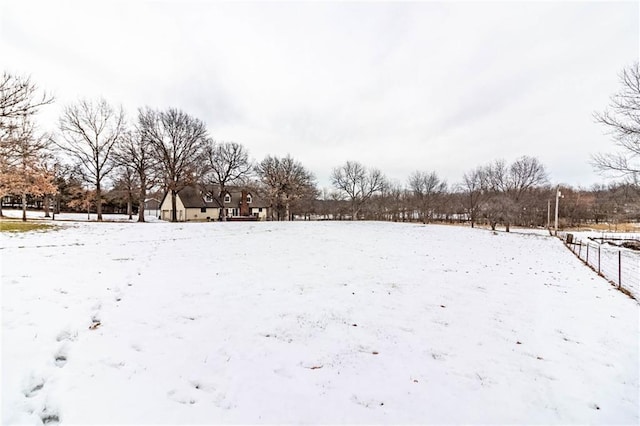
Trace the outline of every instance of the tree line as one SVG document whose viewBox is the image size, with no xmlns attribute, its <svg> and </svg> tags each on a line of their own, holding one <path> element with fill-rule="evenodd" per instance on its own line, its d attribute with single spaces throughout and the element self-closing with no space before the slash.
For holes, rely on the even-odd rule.
<svg viewBox="0 0 640 426">
<path fill-rule="evenodd" d="M 523 156 L 510 163 L 499 160 L 468 170 L 457 183 L 449 184 L 434 171 L 418 170 L 410 174 L 405 183 L 390 181 L 381 170 L 350 160 L 334 167 L 331 173 L 331 188 L 319 189 L 314 174 L 291 156 L 280 157 L 268 155 L 261 161 L 251 162 L 247 149 L 240 142 L 214 141 L 203 121 L 177 108 L 160 109 L 140 108 L 135 118 L 129 118 L 121 107 L 115 107 L 103 99 L 84 99 L 64 107 L 56 130 L 48 133 L 38 131 L 35 119 L 39 110 L 55 101 L 51 95 L 41 90 L 27 77 L 4 72 L 0 81 L 0 216 L 4 199 L 18 199 L 26 221 L 26 207 L 31 202 L 43 207 L 47 216 L 53 200 L 54 210 L 96 211 L 98 220 L 102 220 L 104 204 L 125 202 L 130 216 L 136 203 L 139 222 L 145 221 L 145 202 L 149 194 L 166 193 L 172 204 L 172 222 L 177 220 L 177 193 L 189 185 L 216 186 L 222 199 L 228 187 L 243 185 L 270 202 L 274 220 L 290 220 L 295 218 L 346 219 L 368 219 L 429 222 L 438 221 L 463 221 L 471 224 L 484 223 L 494 229 L 498 226 L 543 226 L 548 223 L 558 187 L 550 184 L 544 165 L 535 157 Z M 637 157 L 640 153 L 640 74 L 637 63 L 621 74 L 623 90 L 612 97 L 612 107 L 594 117 L 611 131 L 620 152 L 594 155 L 593 162 L 597 170 L 613 172 L 625 178 L 606 187 L 598 186 L 588 189 L 562 187 L 563 198 L 559 213 L 565 223 L 572 225 L 588 222 L 638 220 L 638 176 Z M 222 209 L 221 220 L 225 220 L 226 209 Z"/>
</svg>

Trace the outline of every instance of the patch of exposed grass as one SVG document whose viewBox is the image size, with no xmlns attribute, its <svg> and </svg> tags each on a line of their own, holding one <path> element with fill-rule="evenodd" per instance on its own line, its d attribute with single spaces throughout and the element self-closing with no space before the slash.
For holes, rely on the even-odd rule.
<svg viewBox="0 0 640 426">
<path fill-rule="evenodd" d="M 26 222 L 11 220 L 0 220 L 0 232 L 19 232 L 42 231 L 49 231 L 54 227 L 50 225 L 42 223 Z"/>
<path fill-rule="evenodd" d="M 577 231 L 581 230 L 590 231 L 619 232 L 640 232 L 640 225 L 636 223 L 620 223 L 616 224 L 604 223 L 598 224 L 590 224 L 572 228 L 566 228 L 568 229 Z"/>
</svg>

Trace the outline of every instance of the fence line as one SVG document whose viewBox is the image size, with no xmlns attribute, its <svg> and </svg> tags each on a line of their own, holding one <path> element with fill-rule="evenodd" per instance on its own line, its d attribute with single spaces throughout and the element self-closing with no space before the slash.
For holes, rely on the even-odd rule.
<svg viewBox="0 0 640 426">
<path fill-rule="evenodd" d="M 558 235 L 571 251 L 588 266 L 615 285 L 622 291 L 637 300 L 640 300 L 640 252 L 622 248 L 608 244 L 575 239 L 573 234 L 567 233 Z"/>
</svg>

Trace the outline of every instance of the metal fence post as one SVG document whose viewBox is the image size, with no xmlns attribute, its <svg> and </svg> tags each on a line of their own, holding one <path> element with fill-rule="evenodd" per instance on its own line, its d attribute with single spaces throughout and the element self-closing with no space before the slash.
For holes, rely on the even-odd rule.
<svg viewBox="0 0 640 426">
<path fill-rule="evenodd" d="M 589 263 L 589 249 L 590 243 L 587 243 L 586 258 L 586 262 L 588 266 Z"/>
<path fill-rule="evenodd" d="M 598 274 L 601 274 L 601 247 L 602 246 L 598 245 Z"/>
<path fill-rule="evenodd" d="M 619 251 L 618 254 L 618 259 L 619 263 L 618 267 L 619 283 L 619 288 L 621 288 L 621 251 Z"/>
<path fill-rule="evenodd" d="M 581 253 L 582 241 L 579 241 L 579 244 L 578 257 L 581 258 Z"/>
</svg>

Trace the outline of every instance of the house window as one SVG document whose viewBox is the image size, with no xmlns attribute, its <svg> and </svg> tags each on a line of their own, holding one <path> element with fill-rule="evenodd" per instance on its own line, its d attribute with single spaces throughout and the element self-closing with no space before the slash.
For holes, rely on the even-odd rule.
<svg viewBox="0 0 640 426">
<path fill-rule="evenodd" d="M 205 196 L 205 202 L 213 202 L 213 198 L 211 193 L 207 193 Z"/>
<path fill-rule="evenodd" d="M 224 202 L 226 203 L 230 203 L 231 202 L 231 198 L 230 194 L 226 193 L 228 194 L 225 194 Z"/>
<path fill-rule="evenodd" d="M 249 204 L 253 201 L 252 200 L 251 194 L 247 194 L 246 198 L 247 202 L 247 204 Z"/>
<path fill-rule="evenodd" d="M 263 209 L 261 208 L 260 208 L 257 210 L 261 213 Z"/>
<path fill-rule="evenodd" d="M 207 209 L 206 207 L 202 207 L 201 209 L 201 213 L 206 213 Z"/>
</svg>

